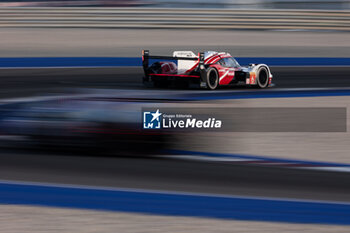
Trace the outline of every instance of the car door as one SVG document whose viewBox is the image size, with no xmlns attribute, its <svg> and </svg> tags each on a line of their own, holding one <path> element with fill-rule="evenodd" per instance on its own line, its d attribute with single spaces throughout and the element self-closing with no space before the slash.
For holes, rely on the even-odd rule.
<svg viewBox="0 0 350 233">
<path fill-rule="evenodd" d="M 230 83 L 234 78 L 235 74 L 235 69 L 231 63 L 232 63 L 229 58 L 222 58 L 219 62 L 221 66 L 221 67 L 219 70 L 219 84 L 222 85 L 226 85 Z"/>
</svg>

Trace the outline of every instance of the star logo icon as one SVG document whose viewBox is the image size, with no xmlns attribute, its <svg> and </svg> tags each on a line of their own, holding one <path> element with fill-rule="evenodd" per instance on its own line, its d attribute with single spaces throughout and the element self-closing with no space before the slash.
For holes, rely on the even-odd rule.
<svg viewBox="0 0 350 233">
<path fill-rule="evenodd" d="M 152 122 L 155 120 L 159 121 L 159 117 L 163 114 L 161 113 L 159 113 L 159 109 L 156 109 L 158 110 L 154 113 L 151 113 L 151 114 L 153 117 L 151 121 Z"/>
<path fill-rule="evenodd" d="M 161 124 L 162 112 L 161 114 L 158 108 L 157 111 L 151 112 L 153 111 L 144 111 L 143 114 L 143 128 L 146 129 L 161 129 Z"/>
</svg>

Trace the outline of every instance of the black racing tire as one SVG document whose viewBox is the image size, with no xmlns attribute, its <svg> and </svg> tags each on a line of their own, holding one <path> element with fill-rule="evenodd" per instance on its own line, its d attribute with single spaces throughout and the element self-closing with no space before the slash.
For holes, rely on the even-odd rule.
<svg viewBox="0 0 350 233">
<path fill-rule="evenodd" d="M 219 83 L 219 76 L 218 71 L 213 67 L 209 67 L 206 73 L 206 80 L 207 88 L 211 90 L 215 90 L 218 87 Z"/>
<path fill-rule="evenodd" d="M 258 70 L 257 75 L 257 86 L 260 88 L 264 88 L 268 87 L 269 81 L 269 72 L 267 68 L 266 67 L 262 67 Z"/>
</svg>

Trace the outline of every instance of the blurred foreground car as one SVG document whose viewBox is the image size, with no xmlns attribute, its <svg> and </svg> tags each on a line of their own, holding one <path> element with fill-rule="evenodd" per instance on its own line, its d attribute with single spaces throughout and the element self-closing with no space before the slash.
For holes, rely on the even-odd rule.
<svg viewBox="0 0 350 233">
<path fill-rule="evenodd" d="M 0 134 L 2 139 L 18 137 L 28 145 L 41 148 L 71 150 L 95 151 L 95 149 L 102 154 L 145 154 L 156 153 L 167 147 L 169 134 L 159 130 L 143 130 L 140 111 L 145 102 L 119 99 L 112 97 L 78 97 L 70 98 L 62 97 L 49 100 L 28 101 L 0 104 Z"/>
<path fill-rule="evenodd" d="M 190 51 L 174 51 L 172 56 L 151 56 L 148 50 L 142 50 L 142 57 L 144 73 L 143 83 L 147 83 L 152 82 L 157 87 L 165 87 L 171 84 L 171 82 L 179 83 L 186 86 L 187 84 L 192 83 L 199 84 L 200 88 L 205 88 L 213 90 L 220 86 L 229 85 L 242 85 L 253 86 L 261 88 L 265 88 L 272 84 L 272 75 L 269 67 L 265 64 L 251 64 L 248 66 L 240 66 L 238 62 L 228 53 L 222 52 L 208 51 L 197 55 Z"/>
</svg>

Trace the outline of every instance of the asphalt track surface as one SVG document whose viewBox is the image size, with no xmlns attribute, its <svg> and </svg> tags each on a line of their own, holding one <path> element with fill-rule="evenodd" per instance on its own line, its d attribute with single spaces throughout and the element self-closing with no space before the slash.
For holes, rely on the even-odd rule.
<svg viewBox="0 0 350 233">
<path fill-rule="evenodd" d="M 161 158 L 143 158 L 117 157 L 83 156 L 55 154 L 50 154 L 35 152 L 15 153 L 2 151 L 0 158 L 0 180 L 10 180 L 53 183 L 126 188 L 148 189 L 157 190 L 201 193 L 248 196 L 276 197 L 349 202 L 350 198 L 348 194 L 350 190 L 350 173 L 308 171 L 304 170 L 253 166 L 237 165 L 205 162 L 183 161 Z"/>
<path fill-rule="evenodd" d="M 140 67 L 120 67 L 118 68 L 56 68 L 34 69 L 2 69 L 0 72 L 1 83 L 0 92 L 0 98 L 27 96 L 38 94 L 52 93 L 61 92 L 63 88 L 78 87 L 105 88 L 145 89 L 141 82 L 143 72 Z M 274 77 L 273 81 L 277 88 L 321 88 L 350 87 L 350 81 L 349 77 L 350 71 L 350 67 L 270 67 Z"/>
<path fill-rule="evenodd" d="M 101 157 L 97 154 L 93 156 L 64 155 L 52 153 L 29 151 L 12 151 L 0 150 L 0 180 L 30 181 L 70 184 L 163 190 L 234 195 L 275 197 L 338 201 L 350 201 L 350 173 L 325 172 L 294 169 L 285 169 L 274 167 L 251 166 L 213 163 L 207 162 L 181 161 L 163 158 L 157 158 Z M 61 69 L 54 68 L 50 69 L 41 69 L 1 70 L 0 75 L 2 82 L 0 90 L 0 97 L 3 98 L 34 95 L 54 92 L 66 87 L 100 87 L 107 88 L 144 89 L 140 81 L 143 71 L 139 68 L 105 68 L 101 69 L 87 68 L 69 68 Z M 349 87 L 350 83 L 349 75 L 350 67 L 272 67 L 274 81 L 279 88 Z"/>
</svg>

